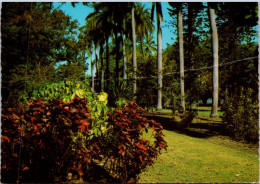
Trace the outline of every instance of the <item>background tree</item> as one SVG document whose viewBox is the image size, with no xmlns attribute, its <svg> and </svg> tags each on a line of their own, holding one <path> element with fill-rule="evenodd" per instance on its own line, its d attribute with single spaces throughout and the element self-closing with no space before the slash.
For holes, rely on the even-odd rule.
<svg viewBox="0 0 260 184">
<path fill-rule="evenodd" d="M 208 3 L 209 11 L 209 15 L 211 28 L 212 36 L 212 44 L 213 62 L 213 93 L 212 106 L 211 117 L 217 117 L 218 100 L 219 84 L 218 80 L 219 76 L 218 67 L 219 67 L 218 60 L 218 36 L 216 23 L 215 18 L 215 11 L 212 4 Z"/>
<path fill-rule="evenodd" d="M 163 73 L 162 68 L 162 33 L 161 24 L 163 20 L 162 10 L 161 3 L 157 2 L 156 3 L 152 3 L 152 20 L 153 18 L 154 12 L 154 8 L 156 12 L 157 28 L 157 56 L 158 74 L 158 97 L 157 108 L 158 110 L 162 109 L 162 71 Z"/>
<path fill-rule="evenodd" d="M 133 96 L 135 96 L 137 88 L 136 73 L 137 69 L 136 52 L 136 42 L 135 25 L 135 8 L 134 3 L 132 3 L 131 12 L 132 28 L 132 37 L 133 51 L 132 49 L 133 53 L 132 55 L 133 65 Z"/>
<path fill-rule="evenodd" d="M 77 25 L 77 21 L 71 21 L 69 16 L 67 16 L 60 10 L 52 10 L 52 3 L 38 3 L 34 2 L 30 3 L 17 3 L 3 3 L 3 8 L 1 21 L 2 43 L 2 56 L 1 60 L 2 72 L 2 89 L 3 105 L 7 104 L 9 105 L 13 104 L 14 106 L 18 104 L 16 100 L 22 97 L 24 93 L 26 93 L 35 88 L 54 80 L 55 71 L 54 67 L 57 62 L 68 60 L 74 62 L 77 55 L 70 53 L 66 53 L 70 42 L 74 42 L 73 39 Z"/>
<path fill-rule="evenodd" d="M 183 39 L 183 26 L 182 9 L 182 3 L 178 3 L 177 5 L 178 15 L 177 14 L 178 20 L 178 39 L 179 43 L 180 67 L 180 80 L 181 98 L 181 107 L 183 112 L 185 112 L 185 99 L 184 76 L 184 56 Z"/>
</svg>

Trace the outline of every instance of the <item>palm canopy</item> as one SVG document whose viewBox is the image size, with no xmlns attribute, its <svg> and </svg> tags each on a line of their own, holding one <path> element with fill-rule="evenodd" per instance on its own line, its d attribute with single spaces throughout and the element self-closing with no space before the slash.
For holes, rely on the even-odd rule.
<svg viewBox="0 0 260 184">
<path fill-rule="evenodd" d="M 159 2 L 153 2 L 152 5 L 151 16 L 151 20 L 155 19 L 154 18 L 154 11 L 156 11 L 156 16 L 158 21 L 158 16 L 160 16 L 163 22 L 163 16 L 161 3 Z"/>
<path fill-rule="evenodd" d="M 143 49 L 143 43 L 144 37 L 147 41 L 149 36 L 154 30 L 154 26 L 150 18 L 150 13 L 148 9 L 145 9 L 144 5 L 140 3 L 136 3 L 135 11 L 135 15 L 136 27 L 137 40 L 140 41 L 142 51 Z"/>
</svg>

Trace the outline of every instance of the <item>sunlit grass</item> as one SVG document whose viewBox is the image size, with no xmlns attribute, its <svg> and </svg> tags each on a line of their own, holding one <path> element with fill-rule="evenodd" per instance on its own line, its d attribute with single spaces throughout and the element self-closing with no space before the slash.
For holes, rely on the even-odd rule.
<svg viewBox="0 0 260 184">
<path fill-rule="evenodd" d="M 226 183 L 257 182 L 259 173 L 258 156 L 229 148 L 216 144 L 211 143 L 205 139 L 191 137 L 170 131 L 164 130 L 165 138 L 168 144 L 168 149 L 162 153 L 151 167 L 140 175 L 139 183 L 176 183 L 180 182 L 182 183 L 186 182 L 205 183 Z M 145 137 L 150 140 L 151 131 L 149 131 Z"/>
<path fill-rule="evenodd" d="M 210 117 L 211 111 L 211 107 L 209 106 L 199 106 L 197 107 L 198 111 L 198 115 L 201 116 L 205 116 Z M 156 109 L 153 109 L 153 112 L 151 109 L 149 112 L 161 113 L 165 114 L 163 113 L 167 114 L 171 114 L 174 112 L 170 109 L 162 109 L 157 111 Z M 218 117 L 222 117 L 224 112 L 220 110 L 222 109 L 219 106 L 218 111 Z"/>
</svg>

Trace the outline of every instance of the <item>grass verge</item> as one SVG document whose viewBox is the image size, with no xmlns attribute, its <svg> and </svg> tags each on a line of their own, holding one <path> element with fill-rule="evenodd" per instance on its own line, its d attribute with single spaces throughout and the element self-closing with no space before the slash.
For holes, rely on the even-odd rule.
<svg viewBox="0 0 260 184">
<path fill-rule="evenodd" d="M 197 108 L 199 117 L 200 116 L 205 116 L 209 117 L 211 113 L 211 107 L 204 106 L 200 106 L 198 107 Z M 171 114 L 174 112 L 170 109 L 162 109 L 157 111 L 156 109 L 153 109 L 153 111 L 151 110 L 148 112 L 152 112 L 166 114 Z M 222 112 L 220 106 L 218 109 L 218 117 L 222 117 L 224 113 L 223 110 Z"/>
<path fill-rule="evenodd" d="M 153 165 L 140 175 L 139 183 L 185 183 L 189 182 L 202 183 L 230 183 L 253 182 L 258 182 L 259 169 L 258 160 L 258 155 L 252 154 L 226 147 L 222 145 L 215 144 L 201 138 L 196 138 L 181 134 L 172 131 L 164 130 L 165 138 L 168 144 L 168 148 L 167 151 L 163 151 Z M 144 136 L 149 140 L 151 136 L 152 132 L 150 131 Z"/>
</svg>

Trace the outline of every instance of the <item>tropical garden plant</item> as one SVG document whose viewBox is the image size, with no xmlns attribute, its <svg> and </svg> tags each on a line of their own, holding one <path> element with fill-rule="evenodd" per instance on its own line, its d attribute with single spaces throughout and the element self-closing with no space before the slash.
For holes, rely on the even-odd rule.
<svg viewBox="0 0 260 184">
<path fill-rule="evenodd" d="M 95 164 L 95 160 L 106 160 L 105 165 L 108 160 L 112 163 L 106 166 L 112 177 L 121 181 L 126 182 L 136 178 L 141 171 L 151 164 L 158 155 L 162 148 L 166 148 L 167 144 L 162 137 L 162 126 L 158 123 L 142 117 L 145 111 L 137 106 L 136 102 L 127 102 L 127 100 L 119 99 L 117 103 L 118 108 L 109 112 L 109 108 L 106 106 L 108 102 L 108 95 L 104 92 L 97 94 L 90 91 L 90 87 L 69 81 L 65 83 L 54 84 L 34 92 L 27 105 L 22 106 L 18 109 L 4 109 L 2 117 L 3 127 L 3 133 L 1 139 L 3 151 L 2 155 L 5 160 L 2 165 L 3 173 L 3 181 L 8 182 L 14 182 L 16 178 L 18 182 L 66 182 L 74 180 L 82 181 L 87 179 L 87 181 L 96 182 L 90 172 Z M 153 135 L 157 141 L 152 144 L 142 138 L 142 134 L 147 130 L 149 125 L 157 132 Z M 40 96 L 44 100 L 38 100 Z"/>
</svg>

